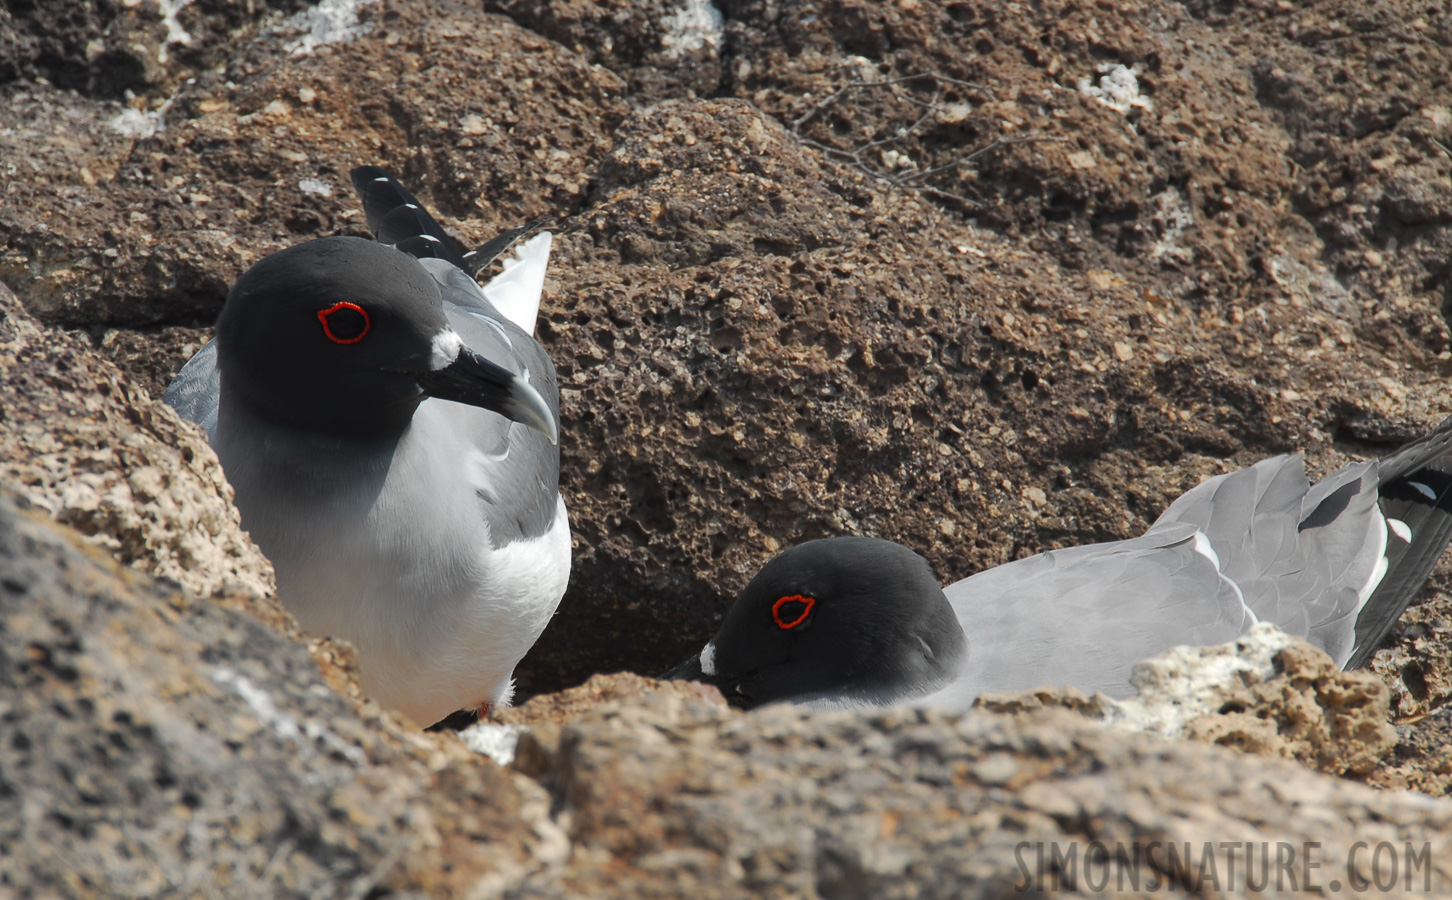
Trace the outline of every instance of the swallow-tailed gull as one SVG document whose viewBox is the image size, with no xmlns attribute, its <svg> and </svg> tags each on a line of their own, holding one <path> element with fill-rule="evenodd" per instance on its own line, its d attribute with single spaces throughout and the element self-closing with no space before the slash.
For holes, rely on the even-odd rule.
<svg viewBox="0 0 1452 900">
<path fill-rule="evenodd" d="M 426 726 L 457 710 L 509 703 L 512 671 L 551 619 L 569 580 L 571 542 L 565 506 L 558 492 L 558 395 L 553 365 L 532 334 L 550 248 L 550 233 L 536 234 L 482 290 L 472 275 L 520 235 L 513 231 L 468 254 L 386 171 L 368 166 L 352 172 L 374 240 L 327 236 L 264 257 L 237 280 L 218 319 L 215 339 L 187 363 L 167 391 L 166 402 L 206 429 L 233 488 L 244 526 L 276 566 L 279 598 L 310 633 L 346 638 L 358 647 L 361 684 L 369 695 Z"/>
<path fill-rule="evenodd" d="M 1430 433 L 1379 460 L 1349 464 L 1311 485 L 1299 456 L 1280 456 L 1205 481 L 1176 500 L 1142 537 L 1056 550 L 989 569 L 940 589 L 927 561 L 902 545 L 870 538 L 835 538 L 806 542 L 777 556 L 747 585 L 704 650 L 664 676 L 713 682 L 737 705 L 748 707 L 783 701 L 822 708 L 908 705 L 966 709 L 979 694 L 1054 684 L 1123 697 L 1134 692 L 1128 679 L 1134 663 L 1179 645 L 1212 645 L 1236 639 L 1258 622 L 1269 622 L 1320 647 L 1347 669 L 1364 664 L 1424 582 L 1452 532 L 1452 427 L 1451 417 Z"/>
</svg>

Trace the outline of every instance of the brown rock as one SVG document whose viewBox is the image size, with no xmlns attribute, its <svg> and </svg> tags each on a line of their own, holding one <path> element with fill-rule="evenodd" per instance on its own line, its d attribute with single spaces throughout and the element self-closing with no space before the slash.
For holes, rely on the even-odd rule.
<svg viewBox="0 0 1452 900">
<path fill-rule="evenodd" d="M 45 328 L 5 311 L 3 479 L 151 572 L 182 560 L 195 513 L 221 554 L 185 570 L 202 591 L 231 580 L 245 555 L 225 524 L 224 489 L 193 434 L 146 402 L 203 335 L 233 278 L 260 255 L 305 238 L 363 228 L 345 173 L 360 162 L 389 165 L 471 241 L 541 214 L 562 219 L 539 331 L 562 375 L 566 496 L 576 536 L 575 580 L 554 625 L 519 672 L 525 695 L 622 668 L 658 672 L 700 647 L 736 590 L 781 546 L 826 534 L 869 533 L 910 543 L 947 579 L 1048 548 L 1139 533 L 1173 497 L 1206 476 L 1295 448 L 1317 472 L 1406 440 L 1446 415 L 1448 126 L 1446 12 L 1407 0 L 1284 9 L 1274 4 L 1039 4 L 724 1 L 724 43 L 668 58 L 671 6 L 498 0 L 513 21 L 463 2 L 368 4 L 365 38 L 293 54 L 299 34 L 266 34 L 252 4 L 228 6 L 239 31 L 208 30 L 195 63 L 144 76 L 143 110 L 31 80 L 0 88 L 0 274 Z M 53 590 L 60 628 L 11 597 L 3 629 L 18 718 L 0 717 L 5 841 L 0 884 L 65 897 L 203 885 L 217 893 L 662 896 L 1005 894 L 1017 879 L 1016 842 L 1316 841 L 1329 879 L 1357 839 L 1428 842 L 1434 889 L 1448 892 L 1446 805 L 1324 778 L 1291 764 L 1135 737 L 1049 714 L 811 718 L 785 710 L 740 717 L 677 688 L 637 695 L 623 680 L 586 689 L 623 705 L 579 713 L 564 699 L 535 720 L 533 770 L 552 790 L 466 759 L 448 738 L 405 736 L 351 685 L 348 647 L 314 643 L 325 677 L 296 649 L 219 607 L 132 585 L 144 600 L 107 600 L 97 571 L 56 550 L 70 567 Z M 1249 690 L 1237 740 L 1359 773 L 1383 741 L 1374 691 L 1298 659 L 1288 680 Z M 1445 716 L 1429 713 L 1452 696 L 1446 562 L 1375 665 L 1402 716 L 1424 716 L 1368 776 L 1377 783 L 1446 791 Z M 0 17 L 0 58 L 40 72 L 34 20 Z M 59 63 L 90 83 L 111 71 L 70 47 Z M 302 729 L 294 736 L 242 696 L 266 697 Z M 1185 894 L 1198 869 L 1155 860 Z M 160 132 L 117 131 L 122 122 L 160 111 Z M 96 505 L 59 502 L 97 484 L 107 491 Z M 221 7 L 198 3 L 181 11 L 186 28 Z M 61 539 L 26 537 L 27 559 Z M 132 14 L 152 36 L 156 6 Z"/>
<path fill-rule="evenodd" d="M 809 715 L 778 706 L 743 716 L 671 694 L 651 694 L 641 702 L 606 706 L 566 726 L 546 777 L 574 844 L 570 867 L 557 875 L 563 892 L 590 894 L 607 882 L 615 895 L 733 897 L 811 895 L 851 897 L 1003 897 L 1022 887 L 1091 893 L 1084 884 L 1116 885 L 1128 896 L 1188 896 L 1245 890 L 1245 882 L 1226 879 L 1232 856 L 1244 877 L 1246 848 L 1273 856 L 1279 846 L 1312 856 L 1317 887 L 1346 883 L 1356 841 L 1391 842 L 1405 856 L 1407 841 L 1420 862 L 1413 891 L 1452 889 L 1452 871 L 1446 861 L 1452 813 L 1445 804 L 1330 779 L 1286 762 L 1259 759 L 1193 743 L 1164 743 L 1095 725 L 1063 713 L 1018 720 L 978 711 L 958 718 L 903 710 L 878 716 Z M 1107 871 L 1088 874 L 1083 861 L 1095 841 L 1108 850 Z M 1077 857 L 1075 870 L 1050 864 L 1051 853 Z"/>
<path fill-rule="evenodd" d="M 1201 717 L 1187 725 L 1187 737 L 1260 754 L 1292 757 L 1323 772 L 1364 777 L 1370 773 L 1397 742 L 1397 731 L 1388 723 L 1390 690 L 1382 680 L 1367 671 L 1342 672 L 1323 651 L 1299 642 L 1276 655 L 1277 674 L 1262 683 L 1240 685 L 1229 693 L 1218 715 Z"/>
<path fill-rule="evenodd" d="M 126 95 L 162 93 L 199 69 L 215 67 L 238 41 L 255 35 L 259 18 L 269 7 L 290 11 L 305 6 L 303 0 L 247 0 L 227 3 L 188 3 L 180 4 L 76 0 L 59 8 L 41 4 L 7 4 L 0 12 L 0 83 L 44 78 L 59 87 L 95 97 L 119 99 Z"/>
<path fill-rule="evenodd" d="M 1202 896 L 1207 889 L 1237 889 L 1226 869 L 1247 851 L 1308 853 L 1321 878 L 1344 880 L 1368 847 L 1385 842 L 1431 893 L 1452 891 L 1452 812 L 1445 805 L 1336 781 L 1290 764 L 1128 735 L 1063 715 L 1016 719 L 977 712 L 960 718 L 906 711 L 875 716 L 807 715 L 785 708 L 738 714 L 680 684 L 653 688 L 632 675 L 600 680 L 574 698 L 611 697 L 556 728 L 553 752 L 532 757 L 550 794 L 529 779 L 463 754 L 453 738 L 399 732 L 395 720 L 364 708 L 361 718 L 321 682 L 306 652 L 251 619 L 210 603 L 175 604 L 171 591 L 81 549 L 57 527 L 0 499 L 0 675 L 11 701 L 0 723 L 0 880 L 22 897 L 152 895 L 193 889 L 219 896 L 352 896 L 371 892 L 447 897 L 539 896 L 740 897 L 815 892 L 844 896 L 913 896 L 929 890 L 986 898 L 1042 880 L 1041 888 L 1102 876 L 1088 854 L 1107 846 L 1109 877 L 1146 883 L 1157 896 Z M 1076 869 L 1036 862 L 1040 854 L 1074 855 Z"/>
<path fill-rule="evenodd" d="M 1367 779 L 1371 783 L 1397 789 L 1409 789 L 1436 796 L 1452 795 L 1452 708 L 1445 707 L 1419 720 L 1413 725 L 1397 726 L 1399 743 L 1391 754 L 1383 758 L 1381 764 Z"/>
<path fill-rule="evenodd" d="M 520 706 L 494 711 L 489 720 L 501 724 L 534 727 L 547 723 L 562 724 L 579 718 L 608 703 L 622 703 L 639 701 L 657 694 L 678 695 L 682 698 L 724 707 L 726 702 L 715 687 L 691 682 L 659 681 L 630 673 L 592 676 L 585 684 L 558 692 L 535 697 Z"/>
<path fill-rule="evenodd" d="M 236 275 L 262 255 L 312 236 L 367 231 L 346 175 L 355 164 L 376 163 L 392 168 L 443 215 L 484 219 L 463 232 L 478 243 L 527 219 L 577 204 L 586 190 L 589 163 L 609 150 L 608 129 L 620 118 L 619 79 L 498 16 L 483 17 L 463 5 L 441 2 L 425 8 L 411 3 L 363 4 L 358 10 L 369 39 L 323 43 L 301 53 L 287 34 L 267 32 L 234 48 L 224 73 L 210 72 L 183 86 L 154 125 L 160 129 L 141 138 L 117 133 L 117 107 L 38 85 L 0 95 L 0 152 L 25 162 L 26 178 L 7 185 L 7 203 L 0 210 L 0 274 L 43 322 L 73 325 L 210 325 Z M 58 147 L 53 135 L 62 124 L 69 136 Z M 63 216 L 50 206 L 58 196 L 66 202 Z"/>
<path fill-rule="evenodd" d="M 1137 665 L 1131 679 L 1140 693 L 1120 702 L 1098 693 L 1089 698 L 1073 687 L 1051 688 L 979 696 L 974 707 L 994 712 L 1023 715 L 1061 708 L 1120 728 L 1207 742 L 1258 755 L 1288 757 L 1329 774 L 1366 778 L 1389 765 L 1388 755 L 1398 742 L 1398 731 L 1389 723 L 1391 690 L 1370 671 L 1344 672 L 1321 650 L 1262 624 L 1238 641 L 1216 647 L 1177 649 Z"/>
<path fill-rule="evenodd" d="M 1408 610 L 1393 633 L 1390 647 L 1378 654 L 1369 667 L 1391 686 L 1394 712 L 1400 720 L 1417 721 L 1443 706 L 1452 695 L 1452 623 L 1444 605 L 1427 603 Z M 1433 579 L 1434 589 L 1446 593 L 1448 564 L 1443 561 Z"/>
<path fill-rule="evenodd" d="M 1108 704 L 1113 704 L 1113 700 L 1098 692 L 1088 697 L 1074 686 L 1054 687 L 1046 686 L 1031 690 L 980 694 L 974 701 L 974 708 L 1005 715 L 1037 714 L 1046 710 L 1062 709 L 1080 713 L 1091 719 L 1100 720 L 1106 718 Z"/>
<path fill-rule="evenodd" d="M 263 34 L 233 47 L 225 76 L 203 73 L 178 93 L 158 134 L 138 140 L 107 126 L 119 108 L 33 84 L 0 95 L 0 144 L 27 169 L 0 206 L 0 273 L 43 320 L 105 330 L 101 346 L 149 389 L 160 388 L 203 334 L 230 281 L 260 254 L 314 235 L 362 230 L 344 173 L 359 161 L 389 164 L 472 240 L 542 212 L 575 218 L 559 237 L 540 330 L 564 380 L 565 493 L 576 532 L 576 578 L 556 623 L 520 672 L 522 695 L 576 683 L 599 670 L 661 671 L 701 645 L 736 590 L 778 548 L 809 537 L 866 532 L 912 544 L 949 580 L 1033 551 L 1138 533 L 1176 495 L 1207 475 L 1297 447 L 1317 471 L 1410 437 L 1447 412 L 1438 366 L 1436 278 L 1388 276 L 1342 288 L 1315 249 L 1342 207 L 1282 212 L 1307 167 L 1288 162 L 1283 106 L 1260 107 L 1250 61 L 1194 47 L 1249 45 L 1300 54 L 1304 45 L 1252 23 L 1059 4 L 1014 17 L 935 4 L 830 4 L 822 10 L 728 3 L 723 99 L 653 103 L 694 89 L 652 93 L 636 75 L 643 65 L 667 81 L 686 72 L 650 62 L 672 9 L 501 3 L 515 21 L 442 1 L 363 7 L 368 38 L 291 53 L 295 34 Z M 1402 715 L 1419 715 L 1451 696 L 1439 642 L 1408 637 L 1387 673 Z M 1435 240 L 1437 191 L 1401 176 L 1399 209 Z M 1113 47 L 1140 90 L 1122 111 L 1106 101 L 1103 47 Z M 1438 135 L 1441 89 L 1428 82 L 1419 134 Z M 1424 630 L 1447 618 L 1446 590 L 1438 591 Z M 1385 248 L 1383 267 L 1409 273 L 1396 249 Z"/>
<path fill-rule="evenodd" d="M 722 59 L 725 49 L 721 18 L 713 3 L 665 0 L 485 0 L 484 9 L 507 15 L 523 26 L 566 47 L 620 76 L 627 83 L 630 100 L 637 105 L 668 99 L 707 97 L 718 91 L 723 76 Z"/>
</svg>

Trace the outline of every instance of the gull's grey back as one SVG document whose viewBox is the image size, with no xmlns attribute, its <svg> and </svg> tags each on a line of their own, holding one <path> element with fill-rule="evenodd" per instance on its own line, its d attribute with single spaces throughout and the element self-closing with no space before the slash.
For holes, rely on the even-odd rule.
<svg viewBox="0 0 1452 900">
<path fill-rule="evenodd" d="M 1222 574 L 1237 585 L 1257 620 L 1273 623 L 1288 633 L 1305 637 L 1344 665 L 1354 641 L 1355 616 L 1373 587 L 1371 582 L 1385 551 L 1386 524 L 1377 512 L 1376 462 L 1355 463 L 1335 472 L 1313 488 L 1308 482 L 1300 456 L 1280 456 L 1210 479 L 1176 500 L 1150 530 L 1187 522 L 1204 533 L 1219 559 Z"/>
<path fill-rule="evenodd" d="M 1119 697 L 1132 693 L 1127 676 L 1136 662 L 1176 644 L 1216 644 L 1232 639 L 1253 622 L 1232 585 L 1218 576 L 1213 561 L 1197 549 L 1195 528 L 1185 525 L 1166 528 L 1135 539 L 1057 550 L 989 569 L 943 589 L 968 639 L 968 661 L 957 683 L 920 701 L 924 705 L 966 708 L 979 693 L 1030 688 L 1045 684 L 1066 684 Z"/>
<path fill-rule="evenodd" d="M 549 529 L 556 511 L 560 452 L 540 432 L 493 412 L 452 403 L 459 427 L 467 431 L 469 442 L 487 459 L 486 467 L 480 467 L 476 489 L 494 546 L 543 534 Z M 492 307 L 477 283 L 469 275 L 445 260 L 422 258 L 421 262 L 440 285 L 448 320 L 469 348 L 526 378 L 547 402 L 558 425 L 558 392 L 554 370 L 545 350 L 534 338 Z M 449 403 L 443 400 L 428 399 L 427 404 Z"/>
</svg>

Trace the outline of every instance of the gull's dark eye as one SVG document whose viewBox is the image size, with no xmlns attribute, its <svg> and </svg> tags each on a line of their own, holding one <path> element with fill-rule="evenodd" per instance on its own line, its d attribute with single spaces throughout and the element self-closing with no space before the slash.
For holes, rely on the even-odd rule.
<svg viewBox="0 0 1452 900">
<path fill-rule="evenodd" d="M 371 321 L 367 312 L 360 305 L 345 301 L 336 303 L 328 308 L 318 312 L 317 316 L 328 338 L 337 344 L 352 344 L 361 340 L 371 328 Z"/>
<path fill-rule="evenodd" d="M 807 618 L 816 602 L 815 598 L 798 595 L 782 596 L 773 604 L 772 611 L 773 618 L 777 626 L 784 630 L 789 630 L 800 626 Z"/>
</svg>

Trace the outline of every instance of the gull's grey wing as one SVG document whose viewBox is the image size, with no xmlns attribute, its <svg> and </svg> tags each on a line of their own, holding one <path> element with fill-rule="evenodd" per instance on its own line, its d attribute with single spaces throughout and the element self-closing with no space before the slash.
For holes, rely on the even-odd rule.
<svg viewBox="0 0 1452 900">
<path fill-rule="evenodd" d="M 196 423 L 206 431 L 210 440 L 216 429 L 220 381 L 220 375 L 216 362 L 216 345 L 214 341 L 206 344 L 186 363 L 168 386 L 164 395 L 164 402 L 184 418 Z"/>
<path fill-rule="evenodd" d="M 457 419 L 468 432 L 470 444 L 479 453 L 474 465 L 475 488 L 490 528 L 492 542 L 497 546 L 510 541 L 539 536 L 551 528 L 556 514 L 560 450 L 539 432 L 495 413 L 473 407 L 462 407 Z M 487 359 L 524 377 L 543 397 L 559 427 L 558 390 L 554 368 L 545 350 L 535 339 L 492 308 L 476 281 L 462 270 L 443 260 L 424 258 L 420 261 L 440 285 L 447 317 L 466 345 Z M 450 402 L 430 399 L 428 403 Z"/>
<path fill-rule="evenodd" d="M 1277 456 L 1243 469 L 1208 479 L 1173 502 L 1149 532 L 1173 525 L 1191 524 L 1205 535 L 1224 575 L 1237 585 L 1258 620 L 1274 623 L 1288 633 L 1304 636 L 1342 663 L 1350 652 L 1356 613 L 1375 583 L 1386 542 L 1386 526 L 1378 512 L 1374 463 L 1356 463 L 1335 472 L 1312 488 L 1300 456 Z"/>
<path fill-rule="evenodd" d="M 558 392 L 553 366 L 542 346 L 491 303 L 472 275 L 486 255 L 492 258 L 520 235 L 512 231 L 466 255 L 459 244 L 399 182 L 378 166 L 354 168 L 350 175 L 376 239 L 414 255 L 440 286 L 446 316 L 466 345 L 486 359 L 525 378 L 545 401 L 559 431 Z M 463 432 L 471 453 L 472 482 L 494 547 L 543 535 L 553 527 L 558 505 L 559 448 L 534 429 L 514 422 L 497 413 L 460 404 L 451 419 Z M 515 263 L 511 283 L 530 273 L 529 285 L 542 286 L 549 253 L 547 240 L 542 252 Z M 428 399 L 426 405 L 451 401 Z"/>
<path fill-rule="evenodd" d="M 1121 697 L 1132 692 L 1127 678 L 1135 662 L 1180 644 L 1206 645 L 1231 641 L 1257 621 L 1269 621 L 1322 647 L 1341 665 L 1363 663 L 1421 585 L 1452 533 L 1452 424 L 1451 417 L 1432 432 L 1383 459 L 1346 465 L 1312 486 L 1299 456 L 1280 456 L 1205 481 L 1177 499 L 1142 538 L 1050 552 L 982 572 L 945 588 L 969 642 L 969 660 L 958 683 L 918 701 L 922 704 L 965 708 L 978 693 L 1064 683 Z"/>
<path fill-rule="evenodd" d="M 922 700 L 920 705 L 965 708 L 981 692 L 1027 689 L 1046 684 L 1066 684 L 1123 698 L 1133 692 L 1128 680 L 1133 664 L 1175 645 L 1221 643 L 1235 638 L 1254 621 L 1233 585 L 1219 573 L 1192 526 L 1176 526 L 1130 540 L 1057 550 L 989 569 L 944 589 L 968 639 L 969 659 L 958 682 Z"/>
<path fill-rule="evenodd" d="M 1191 524 L 1204 533 L 1220 562 L 1221 571 L 1241 589 L 1248 607 L 1262 620 L 1309 639 L 1345 667 L 1363 663 L 1421 586 L 1452 534 L 1452 422 L 1450 418 L 1424 437 L 1382 459 L 1349 464 L 1311 486 L 1299 456 L 1280 456 L 1207 480 L 1176 500 L 1149 531 L 1174 524 Z"/>
</svg>

